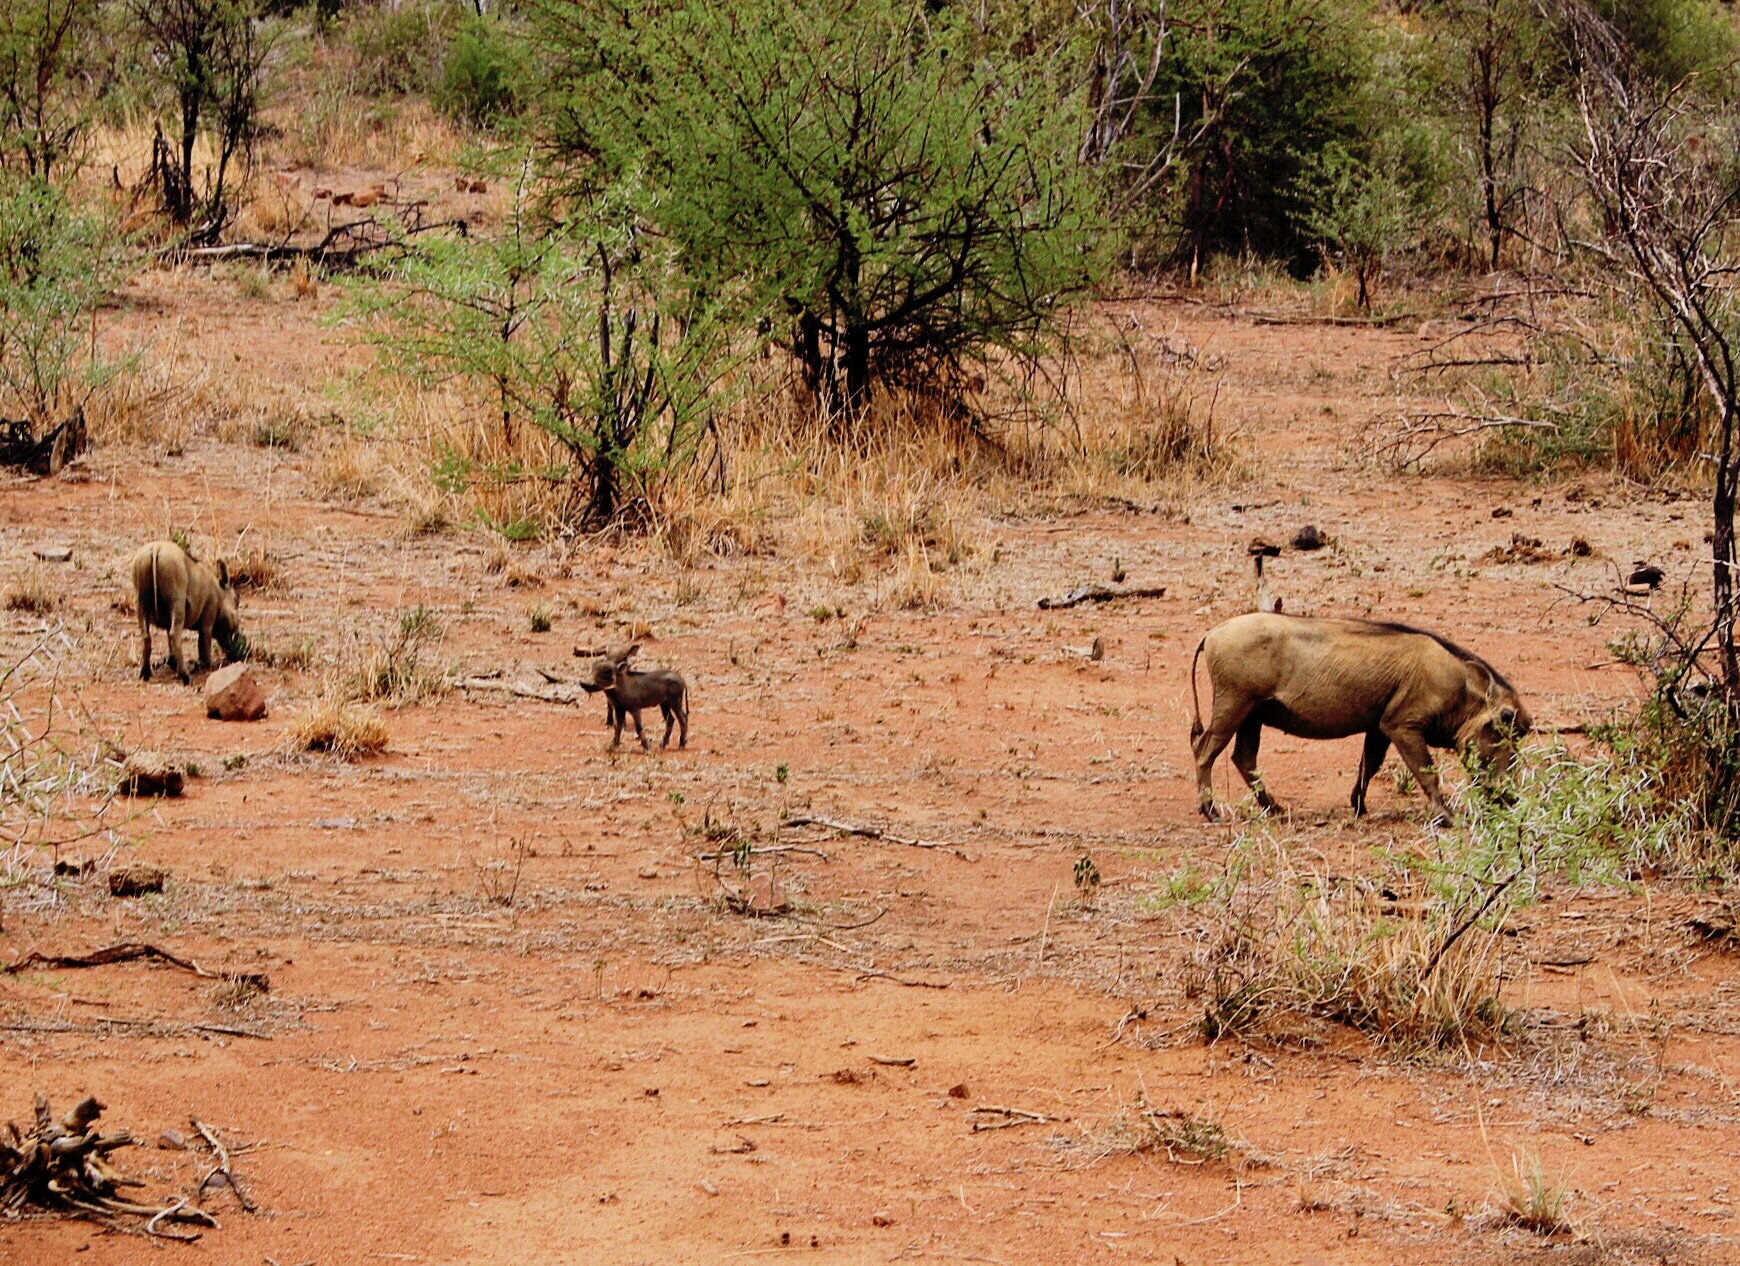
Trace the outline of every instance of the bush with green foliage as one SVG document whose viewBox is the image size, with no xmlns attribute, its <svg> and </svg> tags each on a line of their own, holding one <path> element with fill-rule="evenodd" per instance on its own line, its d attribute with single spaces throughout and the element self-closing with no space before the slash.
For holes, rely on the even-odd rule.
<svg viewBox="0 0 1740 1266">
<path fill-rule="evenodd" d="M 824 415 L 857 414 L 878 387 L 904 386 L 954 397 L 972 370 L 1037 357 L 1056 346 L 1059 314 L 1099 276 L 1104 259 L 1094 180 L 1075 162 L 1081 119 L 1078 103 L 1059 87 L 1048 59 L 999 53 L 980 39 L 965 9 L 910 0 L 846 0 L 830 5 L 791 4 L 788 0 L 552 0 L 538 9 L 549 140 L 567 162 L 570 187 L 634 176 L 646 190 L 642 213 L 676 249 L 676 261 L 696 294 L 738 297 L 730 315 L 740 328 L 780 329 Z"/>
<path fill-rule="evenodd" d="M 94 36 L 100 19 L 98 0 L 8 0 L 0 6 L 0 170 L 52 180 L 79 165 L 95 104 L 90 83 L 98 78 L 92 65 Z"/>
<path fill-rule="evenodd" d="M 1615 28 L 1646 75 L 1663 86 L 1671 86 L 1696 75 L 1717 72 L 1733 60 L 1736 50 L 1736 34 L 1733 24 L 1711 0 L 1591 0 L 1591 7 Z"/>
<path fill-rule="evenodd" d="M 1349 173 L 1348 161 L 1368 159 L 1372 126 L 1373 17 L 1365 5 L 1323 0 L 1184 0 L 1168 6 L 1169 33 L 1162 50 L 1161 70 L 1150 95 L 1150 127 L 1132 145 L 1176 144 L 1178 148 L 1166 218 L 1176 227 L 1181 255 L 1198 263 L 1221 253 L 1249 254 L 1313 264 L 1310 213 L 1318 201 L 1326 166 Z"/>
<path fill-rule="evenodd" d="M 366 92 L 403 94 L 433 91 L 440 82 L 448 51 L 468 11 L 453 0 L 408 0 L 400 5 L 362 5 L 354 9 L 344 25 L 344 33 L 359 63 L 359 86 Z"/>
<path fill-rule="evenodd" d="M 525 72 L 514 40 L 501 21 L 487 17 L 471 17 L 460 26 L 445 54 L 439 82 L 433 93 L 434 104 L 446 114 L 480 127 L 515 113 Z"/>
<path fill-rule="evenodd" d="M 656 243 L 644 241 L 612 201 L 567 206 L 560 222 L 535 213 L 523 182 L 505 231 L 489 239 L 467 236 L 419 240 L 418 250 L 406 254 L 384 285 L 359 284 L 350 308 L 391 369 L 425 385 L 444 383 L 456 387 L 501 427 L 507 450 L 528 425 L 553 436 L 563 446 L 570 464 L 550 470 L 495 472 L 503 477 L 539 477 L 567 483 L 573 489 L 564 518 L 597 526 L 643 505 L 649 484 L 694 458 L 726 349 L 710 305 L 679 283 Z M 456 466 L 441 472 L 444 488 L 456 491 L 472 473 Z"/>
<path fill-rule="evenodd" d="M 81 403 L 101 377 L 90 333 L 91 316 L 119 280 L 119 253 L 113 228 L 97 216 L 78 207 L 66 192 L 43 179 L 0 172 L 0 413 L 12 415 L 15 409 L 39 426 L 55 422 Z"/>
</svg>

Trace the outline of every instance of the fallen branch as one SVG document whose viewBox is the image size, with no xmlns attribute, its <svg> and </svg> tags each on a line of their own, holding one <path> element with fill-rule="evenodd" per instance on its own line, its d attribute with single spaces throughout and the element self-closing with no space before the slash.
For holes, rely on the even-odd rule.
<svg viewBox="0 0 1740 1266">
<path fill-rule="evenodd" d="M 876 970 L 864 970 L 857 973 L 855 979 L 862 981 L 873 979 L 885 980 L 904 987 L 943 990 L 951 987 L 951 982 L 936 982 L 903 978 L 890 973 Z"/>
<path fill-rule="evenodd" d="M 241 1027 L 203 1022 L 187 1022 L 168 1019 L 133 1018 L 106 1016 L 89 1024 L 62 1022 L 21 1021 L 0 1022 L 0 1031 L 14 1032 L 98 1034 L 110 1027 L 152 1028 L 165 1030 L 167 1036 L 195 1031 L 267 1041 L 273 1040 L 273 1034 Z"/>
<path fill-rule="evenodd" d="M 780 826 L 794 828 L 810 825 L 820 826 L 843 834 L 884 841 L 890 843 L 926 849 L 941 849 L 950 850 L 950 846 L 944 843 L 899 836 L 883 828 L 814 816 L 797 816 L 786 819 Z"/>
<path fill-rule="evenodd" d="M 401 234 L 392 233 L 377 219 L 369 217 L 332 226 L 318 243 L 298 246 L 287 242 L 271 243 L 244 242 L 221 245 L 193 246 L 181 242 L 158 251 L 158 258 L 165 262 L 210 263 L 236 259 L 251 259 L 272 263 L 308 260 L 328 269 L 356 268 L 369 254 L 395 247 L 403 248 L 406 239 L 419 234 L 450 228 L 456 228 L 462 238 L 468 234 L 468 223 L 464 218 L 404 226 Z"/>
<path fill-rule="evenodd" d="M 148 943 L 121 943 L 81 955 L 46 955 L 34 950 L 0 970 L 11 976 L 33 966 L 56 968 L 83 968 L 101 966 L 147 958 L 158 960 L 205 979 L 240 981 L 262 993 L 270 992 L 270 978 L 263 972 L 214 972 L 206 970 L 190 959 L 185 959 Z"/>
<path fill-rule="evenodd" d="M 1231 315 L 1250 320 L 1255 324 L 1281 326 L 1316 325 L 1382 328 L 1422 319 L 1418 312 L 1403 312 L 1385 316 L 1368 316 L 1362 317 L 1348 316 L 1270 313 L 1255 311 L 1240 312 L 1235 310 Z"/>
<path fill-rule="evenodd" d="M 1033 1124 L 1045 1124 L 1063 1120 L 1068 1118 L 1049 1118 L 1041 1114 L 1013 1108 L 993 1105 L 981 1105 L 970 1109 L 968 1115 L 984 1114 L 988 1117 L 1000 1117 L 1000 1120 L 988 1119 L 973 1120 L 970 1125 L 973 1132 L 1014 1127 Z"/>
<path fill-rule="evenodd" d="M 1117 588 L 1095 583 L 1078 587 L 1060 598 L 1040 598 L 1037 604 L 1040 609 L 1049 610 L 1070 608 L 1089 602 L 1097 603 L 1125 599 L 1160 598 L 1166 595 L 1166 586 Z"/>
<path fill-rule="evenodd" d="M 229 1153 L 213 1129 L 196 1118 L 190 1118 L 191 1125 L 213 1150 L 217 1163 L 202 1179 L 199 1190 L 203 1194 L 215 1175 L 221 1173 L 227 1186 L 233 1193 L 244 1211 L 251 1213 L 257 1212 L 257 1207 L 245 1193 L 232 1171 Z"/>
<path fill-rule="evenodd" d="M 455 683 L 462 689 L 498 691 L 550 703 L 571 706 L 577 702 L 578 696 L 568 693 L 541 690 L 537 688 L 484 678 L 464 678 Z"/>
</svg>

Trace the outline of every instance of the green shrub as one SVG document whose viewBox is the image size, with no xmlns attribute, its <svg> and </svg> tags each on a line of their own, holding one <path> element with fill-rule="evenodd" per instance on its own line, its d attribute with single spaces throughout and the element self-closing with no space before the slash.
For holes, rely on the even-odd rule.
<svg viewBox="0 0 1740 1266">
<path fill-rule="evenodd" d="M 435 106 L 446 114 L 474 125 L 483 126 L 515 113 L 523 68 L 511 39 L 500 23 L 487 18 L 468 18 L 456 34 L 443 62 L 441 77 L 433 95 Z"/>
<path fill-rule="evenodd" d="M 345 29 L 359 64 L 359 86 L 366 92 L 412 93 L 432 91 L 441 81 L 444 60 L 466 13 L 454 0 L 410 0 L 401 6 L 371 5 L 356 8 Z"/>
</svg>

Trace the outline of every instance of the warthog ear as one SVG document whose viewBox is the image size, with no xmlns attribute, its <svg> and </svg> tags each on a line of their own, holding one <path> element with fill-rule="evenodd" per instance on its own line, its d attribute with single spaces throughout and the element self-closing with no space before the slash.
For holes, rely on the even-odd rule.
<svg viewBox="0 0 1740 1266">
<path fill-rule="evenodd" d="M 230 587 L 230 578 L 226 561 L 219 559 L 216 564 L 216 568 L 220 586 L 226 588 Z"/>
</svg>

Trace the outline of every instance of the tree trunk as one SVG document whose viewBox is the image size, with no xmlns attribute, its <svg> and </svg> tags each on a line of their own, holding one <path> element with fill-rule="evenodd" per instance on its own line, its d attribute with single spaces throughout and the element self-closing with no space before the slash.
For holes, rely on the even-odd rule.
<svg viewBox="0 0 1740 1266">
<path fill-rule="evenodd" d="M 1724 692 L 1731 710 L 1740 708 L 1740 654 L 1736 647 L 1734 582 L 1736 485 L 1740 472 L 1736 470 L 1732 443 L 1735 420 L 1731 412 L 1722 419 L 1722 444 L 1712 503 L 1713 621 Z"/>
<path fill-rule="evenodd" d="M 844 406 L 855 414 L 869 403 L 871 385 L 870 332 L 861 326 L 847 325 L 843 335 L 843 356 L 846 379 Z"/>
</svg>

